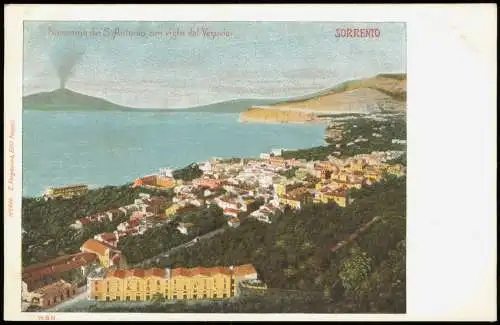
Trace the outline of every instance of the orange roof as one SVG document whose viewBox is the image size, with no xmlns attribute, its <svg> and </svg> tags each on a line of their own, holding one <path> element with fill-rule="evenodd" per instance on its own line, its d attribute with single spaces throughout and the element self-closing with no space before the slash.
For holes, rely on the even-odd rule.
<svg viewBox="0 0 500 325">
<path fill-rule="evenodd" d="M 217 267 L 210 268 L 211 275 L 218 274 L 216 273 L 221 274 L 229 275 L 231 274 L 231 270 L 227 267 L 219 267 L 221 266 Z"/>
<path fill-rule="evenodd" d="M 256 274 L 257 272 L 253 265 L 251 264 L 246 264 L 244 265 L 236 266 L 234 270 L 234 275 L 237 276 L 243 276 L 252 274 Z"/>
<path fill-rule="evenodd" d="M 143 269 L 130 269 L 128 270 L 127 271 L 127 276 L 130 276 L 139 277 L 143 278 L 145 274 L 145 270 Z"/>
<path fill-rule="evenodd" d="M 172 277 L 177 276 L 184 276 L 188 277 L 192 275 L 191 274 L 190 269 L 182 268 L 176 268 L 171 271 Z"/>
<path fill-rule="evenodd" d="M 80 247 L 83 249 L 88 250 L 100 255 L 105 255 L 108 248 L 109 249 L 115 251 L 119 251 L 114 247 L 106 244 L 94 239 L 89 239 Z"/>
<path fill-rule="evenodd" d="M 157 268 L 151 268 L 153 269 L 148 269 L 144 271 L 144 276 L 147 277 L 162 277 L 162 279 L 165 275 L 165 269 Z"/>
<path fill-rule="evenodd" d="M 123 279 L 124 278 L 127 276 L 127 272 L 125 270 L 121 270 L 117 269 L 115 270 L 109 270 L 106 275 L 106 277 L 115 277 Z"/>
<path fill-rule="evenodd" d="M 217 267 L 207 268 L 201 267 L 198 267 L 194 268 L 176 268 L 172 270 L 172 277 L 179 276 L 192 277 L 190 276 L 204 275 L 208 276 L 216 274 L 223 274 L 230 275 L 231 273 L 230 269 L 226 267 Z"/>
<path fill-rule="evenodd" d="M 228 221 L 228 222 L 237 223 L 235 222 L 240 222 L 240 219 L 239 218 L 231 217 L 233 218 L 229 218 Z"/>
<path fill-rule="evenodd" d="M 210 269 L 211 268 L 198 267 L 190 269 L 191 276 L 202 275 L 209 276 L 211 274 Z"/>
</svg>

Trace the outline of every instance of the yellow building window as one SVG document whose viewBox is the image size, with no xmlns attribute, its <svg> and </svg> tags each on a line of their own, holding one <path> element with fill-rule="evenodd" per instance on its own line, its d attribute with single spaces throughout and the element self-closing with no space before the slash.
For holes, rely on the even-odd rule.
<svg viewBox="0 0 500 325">
<path fill-rule="evenodd" d="M 130 295 L 129 297 L 128 295 L 126 298 L 126 301 L 130 301 L 131 299 Z"/>
<path fill-rule="evenodd" d="M 141 296 L 136 296 L 136 300 L 139 300 L 137 301 L 141 300 L 140 297 Z"/>
</svg>

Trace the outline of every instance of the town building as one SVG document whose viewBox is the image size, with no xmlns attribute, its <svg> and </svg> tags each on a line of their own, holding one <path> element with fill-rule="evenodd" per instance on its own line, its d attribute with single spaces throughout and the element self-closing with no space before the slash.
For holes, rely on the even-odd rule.
<svg viewBox="0 0 500 325">
<path fill-rule="evenodd" d="M 200 187 L 207 188 L 211 190 L 216 190 L 221 188 L 222 186 L 222 182 L 219 180 L 208 178 L 197 178 L 192 180 L 193 185 Z"/>
<path fill-rule="evenodd" d="M 236 217 L 232 217 L 230 218 L 229 218 L 227 222 L 230 227 L 235 228 L 239 227 L 240 223 L 240 219 Z"/>
<path fill-rule="evenodd" d="M 47 285 L 54 282 L 54 280 L 60 279 L 65 275 L 74 270 L 79 270 L 84 277 L 90 268 L 98 262 L 98 259 L 96 255 L 91 253 L 78 253 L 76 254 L 61 256 L 47 261 L 43 263 L 36 264 L 23 268 L 22 273 L 22 297 L 26 302 L 31 300 L 29 295 L 36 290 Z"/>
<path fill-rule="evenodd" d="M 114 247 L 117 247 L 117 245 L 119 238 L 113 233 L 102 233 L 95 236 L 94 235 L 94 239 L 95 239 L 106 244 L 110 245 Z"/>
<path fill-rule="evenodd" d="M 82 252 L 86 252 L 95 254 L 99 260 L 100 264 L 104 267 L 109 267 L 113 265 L 116 265 L 117 257 L 119 258 L 121 251 L 117 249 L 117 248 L 103 242 L 101 242 L 95 239 L 89 239 L 82 245 L 80 249 Z"/>
<path fill-rule="evenodd" d="M 188 235 L 190 231 L 190 230 L 194 225 L 191 223 L 179 223 L 177 230 L 181 233 L 185 235 Z"/>
<path fill-rule="evenodd" d="M 341 189 L 333 191 L 330 191 L 326 189 L 322 189 L 324 190 L 317 191 L 314 200 L 315 203 L 323 203 L 325 204 L 330 202 L 334 202 L 341 207 L 346 207 L 350 202 L 348 195 L 346 191 Z"/>
<path fill-rule="evenodd" d="M 240 212 L 240 211 L 236 209 L 226 208 L 227 209 L 223 209 L 223 215 L 227 217 L 232 217 L 237 218 L 239 216 Z"/>
<path fill-rule="evenodd" d="M 167 177 L 160 175 L 149 175 L 141 178 L 136 179 L 134 182 L 133 187 L 149 187 L 160 188 L 164 189 L 173 188 L 176 184 L 175 179 L 171 177 Z"/>
<path fill-rule="evenodd" d="M 44 195 L 45 199 L 51 199 L 59 197 L 59 198 L 63 198 L 67 199 L 72 197 L 84 195 L 88 193 L 88 186 L 86 185 L 70 185 L 72 186 L 60 187 L 52 187 L 47 189 Z"/>
<path fill-rule="evenodd" d="M 277 195 L 277 202 L 281 205 L 288 206 L 293 209 L 300 210 L 303 204 L 312 203 L 313 197 L 309 189 L 305 187 L 299 187 L 287 192 L 285 194 Z"/>
<path fill-rule="evenodd" d="M 169 168 L 160 168 L 158 175 L 159 176 L 167 178 L 173 178 L 173 169 Z"/>
<path fill-rule="evenodd" d="M 52 283 L 37 289 L 32 292 L 28 293 L 26 298 L 28 302 L 32 305 L 37 306 L 43 308 L 48 308 L 67 300 L 72 297 L 76 294 L 76 285 L 67 282 L 63 280 L 59 280 L 59 281 Z"/>
<path fill-rule="evenodd" d="M 202 267 L 165 269 L 156 268 L 150 269 L 109 269 L 88 277 L 89 300 L 102 301 L 146 301 L 158 296 L 171 300 L 178 300 L 225 299 L 239 295 L 238 287 L 240 283 L 257 279 L 257 272 L 251 264 L 232 267 L 216 267 L 206 268 Z"/>
</svg>

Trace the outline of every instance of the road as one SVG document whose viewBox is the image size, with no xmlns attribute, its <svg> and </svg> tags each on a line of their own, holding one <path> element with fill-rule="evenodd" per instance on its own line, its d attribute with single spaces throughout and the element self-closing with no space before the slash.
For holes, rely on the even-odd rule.
<svg viewBox="0 0 500 325">
<path fill-rule="evenodd" d="M 362 226 L 349 236 L 347 240 L 343 240 L 338 243 L 334 246 L 330 248 L 331 253 L 336 251 L 342 247 L 350 243 L 354 240 L 361 234 L 367 230 L 371 225 L 381 219 L 379 216 L 375 216 L 374 218 Z"/>
<path fill-rule="evenodd" d="M 188 242 L 172 248 L 165 252 L 143 261 L 139 263 L 132 265 L 132 267 L 138 267 L 143 264 L 155 261 L 157 259 L 167 257 L 172 253 L 180 249 L 189 247 L 194 245 L 197 243 L 196 238 Z M 197 236 L 198 242 L 199 242 L 213 237 L 224 232 L 227 228 L 220 228 L 215 230 L 198 237 Z"/>
</svg>

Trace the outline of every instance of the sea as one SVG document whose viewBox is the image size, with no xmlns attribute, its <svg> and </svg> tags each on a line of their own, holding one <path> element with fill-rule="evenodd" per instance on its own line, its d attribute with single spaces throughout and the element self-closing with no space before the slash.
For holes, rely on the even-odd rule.
<svg viewBox="0 0 500 325">
<path fill-rule="evenodd" d="M 324 144 L 324 125 L 240 123 L 238 114 L 226 113 L 192 112 L 71 112 L 59 111 L 55 112 L 24 110 L 22 123 L 23 159 L 22 169 L 23 197 L 39 197 L 47 187 L 77 184 L 88 184 L 90 189 L 110 185 L 122 185 L 130 182 L 139 177 L 157 172 L 161 167 L 181 168 L 191 163 L 204 161 L 216 157 L 224 158 L 235 157 L 258 157 L 260 153 L 269 151 L 274 148 L 296 149 L 312 147 Z"/>
</svg>

